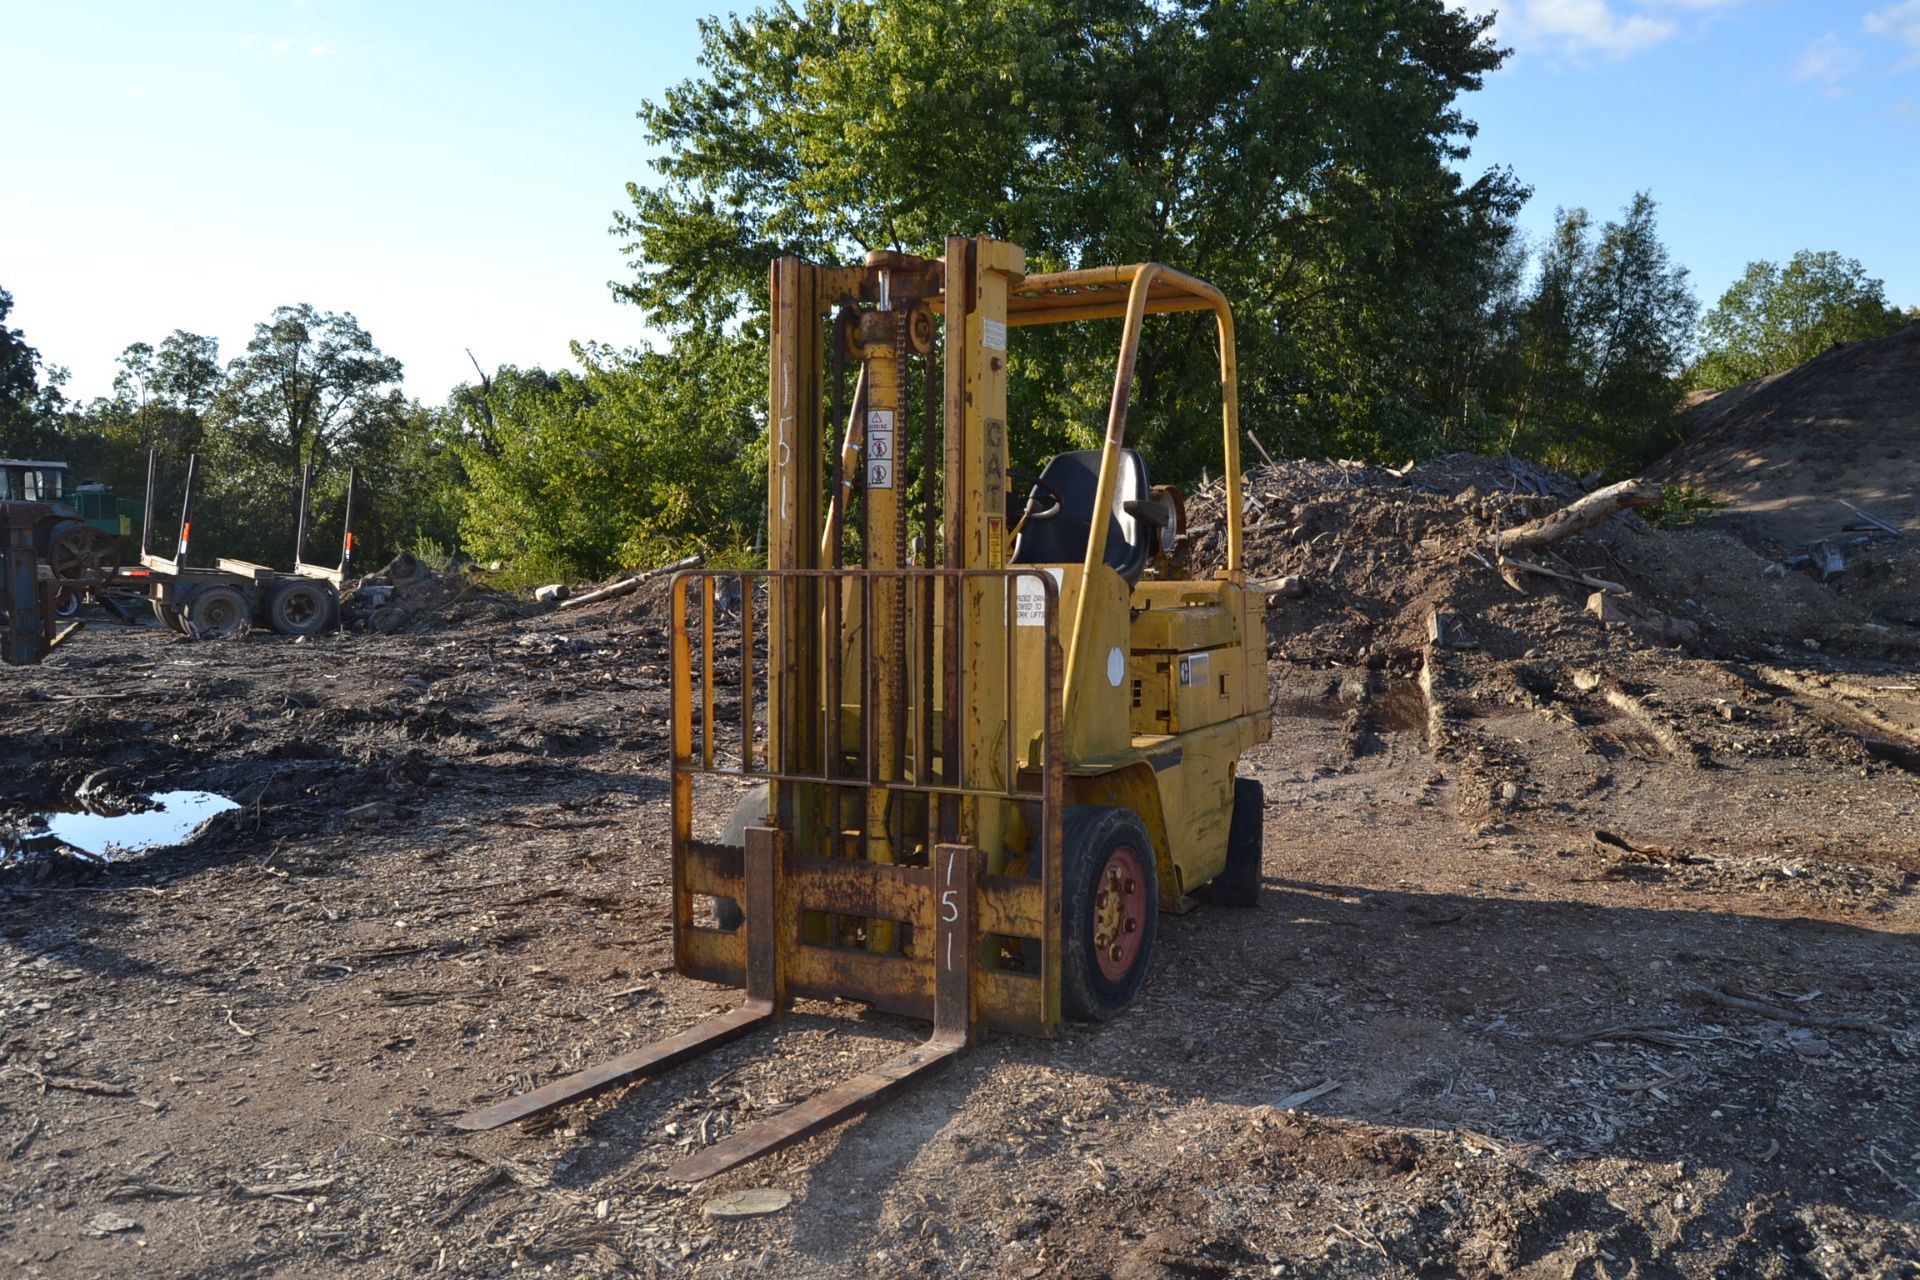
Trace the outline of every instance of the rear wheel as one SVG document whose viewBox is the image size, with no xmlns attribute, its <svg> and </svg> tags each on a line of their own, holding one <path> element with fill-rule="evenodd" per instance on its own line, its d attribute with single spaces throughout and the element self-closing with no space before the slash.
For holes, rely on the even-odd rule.
<svg viewBox="0 0 1920 1280">
<path fill-rule="evenodd" d="M 760 783 L 751 788 L 740 800 L 722 835 L 721 844 L 744 850 L 745 831 L 750 826 L 764 823 L 768 811 L 769 789 L 768 784 Z M 740 903 L 731 897 L 717 897 L 714 904 L 716 925 L 720 928 L 730 931 L 738 930 L 744 922 L 744 912 Z"/>
<path fill-rule="evenodd" d="M 119 566 L 118 546 L 115 540 L 103 531 L 75 520 L 67 520 L 54 525 L 49 534 L 45 558 L 55 577 L 67 580 L 91 578 L 96 581 L 112 575 Z"/>
<path fill-rule="evenodd" d="M 1249 908 L 1257 906 L 1262 874 L 1264 814 L 1264 794 L 1262 785 L 1252 778 L 1236 778 L 1234 785 L 1234 799 L 1229 833 L 1226 864 L 1222 872 L 1211 882 L 1210 899 L 1215 905 Z"/>
<path fill-rule="evenodd" d="M 225 586 L 210 586 L 196 593 L 186 608 L 186 619 L 192 631 L 204 637 L 227 637 L 243 629 L 250 620 L 250 612 L 245 599 L 237 589 Z"/>
<path fill-rule="evenodd" d="M 1140 818 L 1128 809 L 1104 807 L 1077 807 L 1067 810 L 1063 826 L 1063 905 L 1062 1002 L 1065 1015 L 1083 1021 L 1107 1021 L 1123 1011 L 1135 999 L 1146 977 L 1157 931 L 1158 889 L 1154 849 Z"/>
<path fill-rule="evenodd" d="M 151 609 L 155 618 L 164 629 L 185 633 L 186 627 L 185 622 L 179 610 L 174 606 L 155 598 L 151 603 Z"/>
<path fill-rule="evenodd" d="M 294 580 L 277 584 L 269 594 L 266 607 L 268 621 L 275 631 L 287 636 L 316 636 L 328 629 L 333 620 L 333 601 L 329 592 L 316 582 Z"/>
</svg>

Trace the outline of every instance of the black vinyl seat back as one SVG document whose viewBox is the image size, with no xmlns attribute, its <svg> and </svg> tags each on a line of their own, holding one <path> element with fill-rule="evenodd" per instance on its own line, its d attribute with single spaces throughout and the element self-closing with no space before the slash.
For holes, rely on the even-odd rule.
<svg viewBox="0 0 1920 1280">
<path fill-rule="evenodd" d="M 1048 461 L 1039 478 L 1061 495 L 1062 510 L 1048 520 L 1028 520 L 1016 539 L 1010 564 L 1080 564 L 1084 561 L 1093 520 L 1102 450 L 1061 452 Z M 1144 462 L 1134 450 L 1122 448 L 1112 509 L 1102 523 L 1106 533 L 1104 561 L 1132 587 L 1137 582 L 1152 552 L 1153 528 L 1124 509 L 1127 502 L 1149 500 L 1151 492 Z M 1042 489 L 1030 494 L 1026 511 L 1044 510 L 1051 502 Z"/>
</svg>

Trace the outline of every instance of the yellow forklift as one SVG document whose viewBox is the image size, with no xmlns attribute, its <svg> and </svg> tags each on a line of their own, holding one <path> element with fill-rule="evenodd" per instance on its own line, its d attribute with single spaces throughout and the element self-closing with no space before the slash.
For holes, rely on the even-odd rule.
<svg viewBox="0 0 1920 1280">
<path fill-rule="evenodd" d="M 1196 904 L 1253 905 L 1260 877 L 1262 804 L 1258 783 L 1235 776 L 1240 755 L 1269 736 L 1262 594 L 1244 578 L 1233 323 L 1227 302 L 1214 286 L 1156 263 L 1026 275 L 1024 250 L 1005 241 L 954 237 L 939 260 L 879 251 L 852 268 L 781 258 L 772 269 L 767 569 L 681 572 L 672 583 L 672 879 L 675 964 L 683 975 L 746 989 L 742 1006 L 678 1035 L 461 1117 L 460 1128 L 490 1129 L 686 1060 L 780 1018 L 794 998 L 848 998 L 933 1023 L 932 1037 L 913 1051 L 687 1157 L 668 1176 L 696 1182 L 818 1132 L 948 1061 L 985 1028 L 1046 1035 L 1064 1019 L 1111 1019 L 1134 999 L 1149 967 L 1159 915 Z M 1130 389 L 1146 317 L 1211 311 L 1219 345 L 1226 563 L 1197 576 L 1171 555 L 1184 511 L 1177 490 L 1151 485 L 1144 460 L 1125 444 Z M 1054 455 L 1033 474 L 1008 458 L 1007 359 L 1024 326 L 1120 320 L 1123 324 L 1103 447 Z M 703 787 L 751 787 L 718 839 L 696 836 Z"/>
</svg>

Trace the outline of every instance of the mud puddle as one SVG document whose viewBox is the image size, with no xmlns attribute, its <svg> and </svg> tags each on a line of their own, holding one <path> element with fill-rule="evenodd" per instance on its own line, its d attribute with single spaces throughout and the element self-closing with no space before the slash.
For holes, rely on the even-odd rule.
<svg viewBox="0 0 1920 1280">
<path fill-rule="evenodd" d="M 235 801 L 215 793 L 203 791 L 166 791 L 146 796 L 149 807 L 130 812 L 107 813 L 84 810 L 46 813 L 41 819 L 40 830 L 27 839 L 55 840 L 100 859 L 109 860 L 184 843 L 212 816 L 239 807 Z"/>
</svg>

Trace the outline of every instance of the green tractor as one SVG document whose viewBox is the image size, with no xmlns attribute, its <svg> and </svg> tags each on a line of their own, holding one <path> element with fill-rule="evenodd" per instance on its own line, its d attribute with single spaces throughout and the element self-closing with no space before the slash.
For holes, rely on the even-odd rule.
<svg viewBox="0 0 1920 1280">
<path fill-rule="evenodd" d="M 107 582 L 125 560 L 143 516 L 143 504 L 118 497 L 107 485 L 91 482 L 73 485 L 68 463 L 17 459 L 0 459 L 0 502 L 39 504 L 47 509 L 34 526 L 34 546 L 59 582 L 52 611 L 61 619 L 76 615 L 91 588 Z"/>
</svg>

